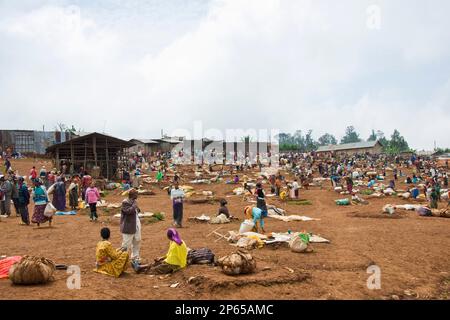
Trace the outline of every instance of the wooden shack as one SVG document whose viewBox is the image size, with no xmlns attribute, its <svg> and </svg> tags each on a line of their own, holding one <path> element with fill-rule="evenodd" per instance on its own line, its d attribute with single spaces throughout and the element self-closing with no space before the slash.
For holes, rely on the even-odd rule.
<svg viewBox="0 0 450 320">
<path fill-rule="evenodd" d="M 94 176 L 98 176 L 109 179 L 120 178 L 119 169 L 123 167 L 128 168 L 128 156 L 127 152 L 128 148 L 132 147 L 133 143 L 110 136 L 94 132 L 89 134 L 78 137 L 65 142 L 53 145 L 47 148 L 46 152 L 53 157 L 57 169 L 60 170 L 63 163 L 67 165 L 68 170 L 70 174 L 78 173 L 82 166 L 90 174 Z"/>
</svg>

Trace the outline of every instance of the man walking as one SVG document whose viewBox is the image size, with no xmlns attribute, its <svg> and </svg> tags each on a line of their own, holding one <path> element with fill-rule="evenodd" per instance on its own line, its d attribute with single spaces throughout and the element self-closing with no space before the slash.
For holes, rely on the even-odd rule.
<svg viewBox="0 0 450 320">
<path fill-rule="evenodd" d="M 18 207 L 20 215 L 21 215 L 22 223 L 26 225 L 30 225 L 30 221 L 29 216 L 28 207 L 30 200 L 30 196 L 27 185 L 25 184 L 24 179 L 23 177 L 19 177 L 18 184 Z"/>
<path fill-rule="evenodd" d="M 5 180 L 3 175 L 0 175 L 0 213 L 1 215 L 5 215 L 6 211 L 5 206 L 5 193 L 4 186 Z"/>
<path fill-rule="evenodd" d="M 4 194 L 4 214 L 8 216 L 9 217 L 11 213 L 11 204 L 13 187 L 12 182 L 8 179 L 4 180 L 6 179 L 3 177 L 2 178 L 2 190 Z"/>
<path fill-rule="evenodd" d="M 139 264 L 140 256 L 141 230 L 141 224 L 138 215 L 139 210 L 137 202 L 138 194 L 136 190 L 132 189 L 129 193 L 129 198 L 124 200 L 123 200 L 122 204 L 120 226 L 120 230 L 122 234 L 123 238 L 122 244 L 122 248 L 125 252 L 131 249 L 131 258 L 133 266 Z"/>
<path fill-rule="evenodd" d="M 18 184 L 18 180 L 16 176 L 14 175 L 12 178 L 12 198 L 16 213 L 17 218 L 19 215 L 20 217 L 19 206 L 19 192 L 18 188 L 19 188 Z"/>
<path fill-rule="evenodd" d="M 11 167 L 11 163 L 8 157 L 7 157 L 5 161 L 5 174 L 8 174 Z"/>
<path fill-rule="evenodd" d="M 30 177 L 32 182 L 34 182 L 36 180 L 37 176 L 37 172 L 35 166 L 33 166 L 30 172 Z"/>
<path fill-rule="evenodd" d="M 170 196 L 173 202 L 173 212 L 174 226 L 180 228 L 182 227 L 183 211 L 183 200 L 185 196 L 183 189 L 179 189 L 179 185 L 178 181 L 175 181 L 174 186 L 170 193 Z"/>
</svg>

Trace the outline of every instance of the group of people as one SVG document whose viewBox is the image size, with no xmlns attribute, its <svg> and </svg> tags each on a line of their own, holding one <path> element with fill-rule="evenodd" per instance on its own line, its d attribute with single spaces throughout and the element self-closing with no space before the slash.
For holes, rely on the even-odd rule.
<svg viewBox="0 0 450 320">
<path fill-rule="evenodd" d="M 106 228 L 101 229 L 101 236 L 102 240 L 97 244 L 96 253 L 96 272 L 102 273 L 117 277 L 125 271 L 130 260 L 133 269 L 138 273 L 143 273 L 164 274 L 173 272 L 186 266 L 187 256 L 188 249 L 175 228 L 170 228 L 167 232 L 167 236 L 170 241 L 169 249 L 166 255 L 158 258 L 151 264 L 141 264 L 140 252 L 142 237 L 142 227 L 139 217 L 140 209 L 137 201 L 138 197 L 138 191 L 132 188 L 126 199 L 122 203 L 120 223 L 120 231 L 122 235 L 122 246 L 118 249 L 113 249 L 112 244 L 108 241 L 110 237 L 110 230 Z M 177 222 L 181 224 L 181 218 L 177 217 Z M 179 190 L 176 184 L 174 190 Z"/>
<path fill-rule="evenodd" d="M 16 172 L 9 170 L 7 175 L 0 175 L 0 210 L 2 215 L 11 216 L 11 201 L 13 202 L 17 216 L 21 216 L 22 220 L 22 224 L 29 225 L 33 223 L 39 226 L 44 223 L 48 222 L 51 227 L 52 217 L 44 215 L 47 204 L 51 202 L 54 208 L 58 211 L 66 211 L 67 207 L 66 197 L 68 192 L 69 206 L 71 210 L 76 210 L 79 206 L 79 197 L 86 201 L 90 207 L 90 221 L 96 221 L 98 217 L 96 210 L 97 203 L 100 199 L 100 194 L 93 181 L 92 177 L 83 170 L 80 174 L 76 174 L 69 177 L 61 171 L 57 172 L 57 170 L 47 171 L 44 165 L 38 172 L 34 165 L 30 171 L 29 176 L 30 186 L 26 182 L 26 177 L 20 175 Z M 34 212 L 30 220 L 28 208 L 32 200 L 34 203 Z"/>
<path fill-rule="evenodd" d="M 22 224 L 26 225 L 30 225 L 30 223 L 36 223 L 39 227 L 42 223 L 49 222 L 50 226 L 53 218 L 47 217 L 44 213 L 47 203 L 49 202 L 47 190 L 40 179 L 35 179 L 32 183 L 31 192 L 25 181 L 25 178 L 21 176 L 12 175 L 7 177 L 3 176 L 0 176 L 0 185 L 1 215 L 11 216 L 11 200 L 12 200 L 16 211 L 16 215 L 21 217 Z M 31 199 L 34 203 L 34 211 L 30 222 L 28 207 Z"/>
<path fill-rule="evenodd" d="M 181 178 L 176 172 L 175 165 L 164 156 L 150 163 L 148 169 L 154 171 L 158 184 L 168 177 L 169 168 L 175 172 L 173 180 L 168 190 L 173 210 L 173 226 L 167 230 L 166 236 L 169 241 L 169 247 L 166 255 L 157 258 L 150 264 L 143 264 L 140 254 L 142 238 L 142 226 L 139 218 L 138 191 L 139 186 L 132 182 L 134 176 L 141 176 L 145 158 L 141 156 L 136 158 L 131 174 L 124 172 L 132 187 L 128 194 L 128 198 L 122 201 L 120 224 L 122 239 L 121 247 L 115 250 L 110 242 L 111 232 L 110 228 L 102 228 L 100 232 L 101 240 L 96 247 L 96 272 L 118 277 L 125 271 L 129 262 L 137 273 L 163 274 L 171 273 L 186 267 L 190 250 L 182 239 L 178 229 L 183 227 L 183 213 L 186 194 L 179 184 Z M 425 183 L 425 192 L 431 203 L 431 208 L 436 207 L 441 195 L 441 188 L 448 188 L 448 176 L 446 171 L 438 168 L 431 162 L 415 159 L 404 162 L 397 158 L 393 159 L 369 154 L 364 155 L 320 157 L 313 153 L 306 155 L 285 155 L 280 158 L 280 164 L 294 175 L 294 180 L 288 181 L 279 173 L 266 177 L 272 193 L 281 199 L 287 196 L 298 200 L 301 186 L 307 189 L 314 173 L 318 172 L 321 177 L 330 178 L 333 186 L 344 181 L 350 194 L 353 194 L 354 180 L 366 178 L 373 182 L 381 177 L 371 177 L 368 172 L 373 171 L 382 172 L 382 179 L 386 177 L 387 168 L 391 166 L 393 177 L 388 186 L 395 190 L 396 180 L 405 176 L 402 171 L 403 166 L 414 167 L 413 178 L 407 177 L 406 182 L 416 189 L 419 183 Z M 69 193 L 69 205 L 72 210 L 78 208 L 79 196 L 90 206 L 90 222 L 98 219 L 96 206 L 100 198 L 100 193 L 93 180 L 85 170 L 68 178 L 63 172 L 47 171 L 44 166 L 38 173 L 34 166 L 30 172 L 31 189 L 27 186 L 24 177 L 14 175 L 0 176 L 1 213 L 9 216 L 11 199 L 24 224 L 35 223 L 39 226 L 46 222 L 52 223 L 52 218 L 43 214 L 49 201 L 49 195 L 53 195 L 52 203 L 57 210 L 66 210 L 66 194 Z M 256 206 L 245 206 L 244 217 L 254 223 L 254 231 L 265 233 L 265 219 L 268 215 L 268 211 L 263 183 L 263 178 L 259 178 L 253 191 L 248 185 L 248 178 L 234 174 L 233 183 L 243 183 L 244 187 L 251 192 L 256 202 Z M 231 216 L 227 206 L 227 200 L 222 199 L 217 215 Z M 31 200 L 35 205 L 31 222 L 27 211 Z"/>
<path fill-rule="evenodd" d="M 437 162 L 430 159 L 413 155 L 410 157 L 390 156 L 385 154 L 373 154 L 367 153 L 347 155 L 348 154 L 333 154 L 319 155 L 313 152 L 309 154 L 295 154 L 291 153 L 281 155 L 280 162 L 286 168 L 297 176 L 311 176 L 313 172 L 318 172 L 319 176 L 323 178 L 330 178 L 332 187 L 336 187 L 345 183 L 346 188 L 349 194 L 353 194 L 354 181 L 366 179 L 369 181 L 367 187 L 371 188 L 376 185 L 378 181 L 385 181 L 390 189 L 396 190 L 396 184 L 399 179 L 405 179 L 405 183 L 409 186 L 407 191 L 411 192 L 412 198 L 417 198 L 422 190 L 426 198 L 430 203 L 430 208 L 437 208 L 440 200 L 441 202 L 441 193 L 442 189 L 448 189 L 448 163 L 445 167 L 439 166 Z M 406 173 L 408 171 L 413 171 L 409 177 Z M 387 180 L 388 175 L 393 176 Z M 375 176 L 373 172 L 379 172 Z"/>
</svg>

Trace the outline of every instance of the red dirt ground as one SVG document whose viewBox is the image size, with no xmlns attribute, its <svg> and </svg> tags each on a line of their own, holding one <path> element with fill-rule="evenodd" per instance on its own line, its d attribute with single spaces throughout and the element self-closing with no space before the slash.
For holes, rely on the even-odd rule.
<svg viewBox="0 0 450 320">
<path fill-rule="evenodd" d="M 69 275 L 64 271 L 56 271 L 55 281 L 43 286 L 13 286 L 9 280 L 0 280 L 0 299 L 255 299 L 398 299 L 448 299 L 450 286 L 450 219 L 430 217 L 419 217 L 415 211 L 402 211 L 394 218 L 380 215 L 384 203 L 404 204 L 409 202 L 396 198 L 369 199 L 370 205 L 338 207 L 333 200 L 343 197 L 332 190 L 328 182 L 323 190 L 317 187 L 301 191 L 301 198 L 312 200 L 312 205 L 301 206 L 283 203 L 277 200 L 268 199 L 268 203 L 287 209 L 288 214 L 306 215 L 321 221 L 299 222 L 284 222 L 266 218 L 266 232 L 306 231 L 316 233 L 330 240 L 331 244 L 313 244 L 314 252 L 309 254 L 293 254 L 286 246 L 275 249 L 267 247 L 252 251 L 258 266 L 257 273 L 235 277 L 225 276 L 217 267 L 193 266 L 165 278 L 147 275 L 137 275 L 129 268 L 126 274 L 117 279 L 93 272 L 96 244 L 99 240 L 99 229 L 108 224 L 112 232 L 111 242 L 118 248 L 122 242 L 118 224 L 109 214 L 99 209 L 100 223 L 90 223 L 87 214 L 81 211 L 77 216 L 55 217 L 53 228 L 19 226 L 20 218 L 13 217 L 0 222 L 0 255 L 40 255 L 62 264 L 79 265 L 82 271 L 81 290 L 68 290 L 66 282 Z M 141 257 L 149 261 L 166 253 L 168 246 L 165 231 L 171 224 L 171 203 L 165 191 L 154 188 L 155 196 L 142 196 L 138 200 L 143 211 L 153 212 L 162 211 L 166 213 L 165 221 L 143 225 Z M 208 225 L 188 222 L 186 218 L 198 215 L 217 213 L 217 204 L 185 204 L 184 227 L 180 231 L 182 237 L 190 248 L 209 247 L 219 257 L 236 249 L 223 240 L 216 242 L 214 237 L 205 237 L 218 225 Z M 381 267 L 381 290 L 369 290 L 366 285 L 369 275 L 366 270 L 372 263 Z M 241 196 L 227 197 L 231 214 L 243 218 L 243 207 L 247 204 Z M 220 197 L 236 186 L 222 184 L 194 185 L 197 191 L 210 190 Z M 33 159 L 13 160 L 13 167 L 19 169 L 21 174 L 27 174 L 33 163 Z M 222 232 L 239 229 L 240 222 L 236 221 L 223 226 Z M 122 198 L 113 191 L 105 198 L 109 202 L 120 202 Z M 200 275 L 195 282 L 188 283 L 188 278 Z M 35 164 L 38 169 L 44 162 L 38 160 Z M 180 283 L 176 288 L 168 287 L 174 283 Z M 293 273 L 284 267 L 292 269 Z"/>
</svg>

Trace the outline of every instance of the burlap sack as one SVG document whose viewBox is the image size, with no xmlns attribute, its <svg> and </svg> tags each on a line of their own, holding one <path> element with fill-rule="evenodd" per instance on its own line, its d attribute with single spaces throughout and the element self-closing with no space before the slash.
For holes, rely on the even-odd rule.
<svg viewBox="0 0 450 320">
<path fill-rule="evenodd" d="M 227 256 L 223 257 L 218 260 L 217 264 L 222 267 L 223 272 L 228 275 L 235 275 L 253 273 L 256 269 L 256 262 L 252 256 L 248 253 L 240 250 Z"/>
<path fill-rule="evenodd" d="M 291 239 L 289 243 L 289 248 L 290 246 L 291 251 L 299 253 L 305 252 L 307 250 L 308 246 L 308 244 L 303 241 L 302 240 L 301 238 L 296 236 Z"/>
<path fill-rule="evenodd" d="M 55 265 L 52 261 L 42 257 L 24 256 L 20 262 L 16 263 L 10 268 L 9 273 L 9 279 L 15 284 L 25 285 L 38 284 L 42 284 L 46 283 L 52 279 L 53 274 L 55 270 Z"/>
<path fill-rule="evenodd" d="M 255 249 L 258 247 L 258 243 L 256 239 L 252 239 L 247 237 L 242 237 L 244 238 L 240 238 L 237 243 L 237 247 L 244 248 L 242 249 L 249 250 Z"/>
</svg>

